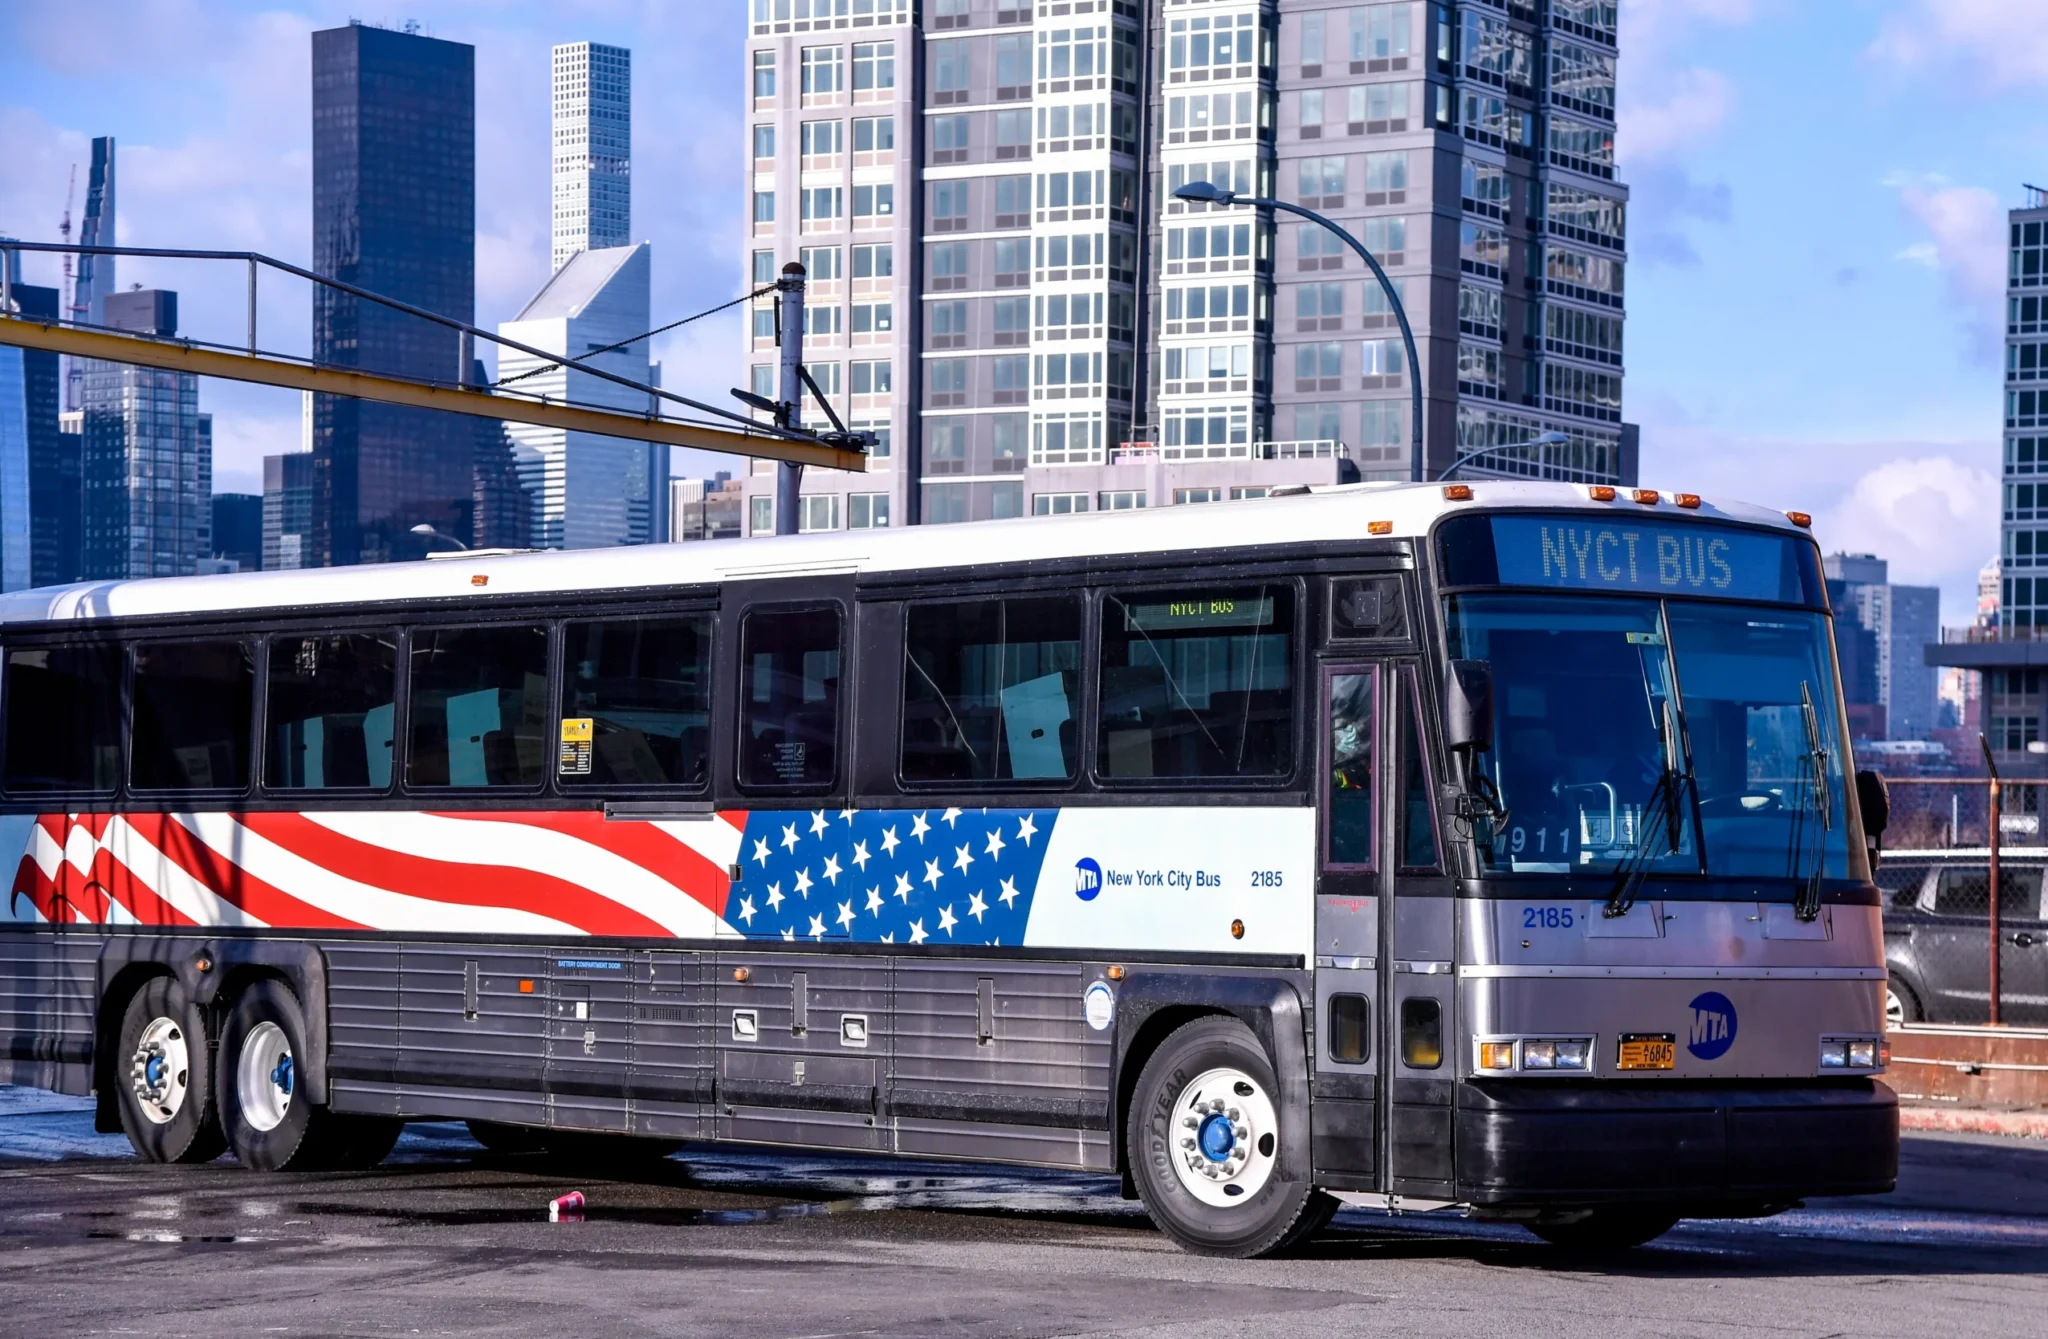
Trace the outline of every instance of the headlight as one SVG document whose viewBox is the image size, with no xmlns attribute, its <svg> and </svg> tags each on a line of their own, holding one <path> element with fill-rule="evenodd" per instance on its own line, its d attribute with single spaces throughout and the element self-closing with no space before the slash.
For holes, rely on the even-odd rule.
<svg viewBox="0 0 2048 1339">
<path fill-rule="evenodd" d="M 1582 1071 L 1587 1069 L 1592 1047 L 1590 1039 L 1570 1039 L 1555 1041 L 1556 1067 L 1560 1069 Z"/>
<path fill-rule="evenodd" d="M 1889 1059 L 1889 1049 L 1884 1039 L 1872 1036 L 1824 1036 L 1819 1041 L 1819 1067 L 1824 1070 L 1850 1070 L 1873 1071 L 1883 1068 Z"/>
<path fill-rule="evenodd" d="M 1848 1062 L 1850 1067 L 1859 1068 L 1874 1068 L 1876 1064 L 1877 1043 L 1873 1039 L 1852 1040 L 1848 1047 Z"/>
<path fill-rule="evenodd" d="M 1848 1042 L 1841 1039 L 1826 1039 L 1821 1042 L 1820 1051 L 1820 1063 L 1822 1068 L 1845 1068 L 1848 1064 Z"/>
</svg>

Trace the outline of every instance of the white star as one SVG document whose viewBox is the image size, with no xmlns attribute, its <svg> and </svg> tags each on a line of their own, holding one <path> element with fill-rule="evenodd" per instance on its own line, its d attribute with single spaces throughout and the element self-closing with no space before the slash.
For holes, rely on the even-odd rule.
<svg viewBox="0 0 2048 1339">
<path fill-rule="evenodd" d="M 826 931 L 822 916 L 809 916 L 809 929 L 805 932 L 815 939 L 822 938 Z"/>
<path fill-rule="evenodd" d="M 839 813 L 839 817 L 850 826 L 853 819 L 856 815 L 857 811 L 852 809 L 842 809 Z"/>
<path fill-rule="evenodd" d="M 987 908 L 983 895 L 976 891 L 971 896 L 968 911 L 979 923 L 982 919 Z"/>
<path fill-rule="evenodd" d="M 922 919 L 911 922 L 909 943 L 916 944 L 921 943 L 927 938 Z"/>
<path fill-rule="evenodd" d="M 936 888 L 942 877 L 938 860 L 926 861 L 926 871 L 922 881 Z"/>
<path fill-rule="evenodd" d="M 957 821 L 963 811 L 957 808 L 948 808 L 942 816 L 950 828 L 957 826 Z"/>
<path fill-rule="evenodd" d="M 835 855 L 828 855 L 822 872 L 823 876 L 836 887 L 836 882 L 842 871 L 841 867 Z"/>
<path fill-rule="evenodd" d="M 784 899 L 779 883 L 770 883 L 768 890 L 767 902 L 771 911 L 778 910 Z"/>
<path fill-rule="evenodd" d="M 794 849 L 800 841 L 796 831 L 796 825 L 792 823 L 784 826 L 781 844 L 785 850 Z"/>
<path fill-rule="evenodd" d="M 1031 838 L 1036 833 L 1035 823 L 1031 815 L 1027 814 L 1021 818 L 1018 837 L 1028 848 L 1031 843 Z"/>
<path fill-rule="evenodd" d="M 882 840 L 882 845 L 885 856 L 892 856 L 900 841 L 896 835 L 896 829 L 894 824 L 885 830 Z"/>
<path fill-rule="evenodd" d="M 757 914 L 755 905 L 750 897 L 743 897 L 740 908 L 740 917 L 744 923 L 750 926 L 752 918 Z"/>
<path fill-rule="evenodd" d="M 813 811 L 810 827 L 811 835 L 820 836 L 826 832 L 828 826 L 824 811 Z"/>
<path fill-rule="evenodd" d="M 867 895 L 866 910 L 871 914 L 878 914 L 885 901 L 880 893 L 878 886 L 869 888 Z"/>
<path fill-rule="evenodd" d="M 764 839 L 758 837 L 755 842 L 754 860 L 765 866 L 770 857 L 769 843 Z"/>
<path fill-rule="evenodd" d="M 795 890 L 807 900 L 809 890 L 814 884 L 806 869 L 799 869 L 794 886 Z"/>
<path fill-rule="evenodd" d="M 896 876 L 897 885 L 893 892 L 901 901 L 907 904 L 913 890 L 912 882 L 907 875 L 899 872 Z"/>
<path fill-rule="evenodd" d="M 998 859 L 1006 844 L 1001 837 L 998 829 L 992 827 L 988 833 L 985 854 Z"/>
<path fill-rule="evenodd" d="M 925 813 L 921 811 L 913 817 L 912 836 L 916 838 L 921 842 L 930 829 Z"/>
<path fill-rule="evenodd" d="M 793 942 L 794 938 L 794 933 L 793 928 L 784 928 L 781 933 L 782 939 L 786 942 Z"/>
<path fill-rule="evenodd" d="M 888 944 L 894 944 L 895 940 L 893 931 L 881 935 L 881 942 Z"/>
<path fill-rule="evenodd" d="M 865 866 L 872 857 L 865 842 L 856 842 L 852 858 L 854 864 L 864 872 Z"/>
<path fill-rule="evenodd" d="M 1006 907 L 1011 907 L 1019 894 L 1019 890 L 1015 886 L 1013 878 L 1005 878 L 1000 882 L 1001 892 L 998 899 L 1004 903 Z"/>
<path fill-rule="evenodd" d="M 964 871 L 974 863 L 974 858 L 971 853 L 968 845 L 964 844 L 956 848 L 956 856 L 954 864 L 955 869 Z"/>
<path fill-rule="evenodd" d="M 842 928 L 850 926 L 855 917 L 850 901 L 840 902 L 836 920 Z"/>
<path fill-rule="evenodd" d="M 942 908 L 939 928 L 947 933 L 950 938 L 953 928 L 958 923 L 950 904 Z"/>
</svg>

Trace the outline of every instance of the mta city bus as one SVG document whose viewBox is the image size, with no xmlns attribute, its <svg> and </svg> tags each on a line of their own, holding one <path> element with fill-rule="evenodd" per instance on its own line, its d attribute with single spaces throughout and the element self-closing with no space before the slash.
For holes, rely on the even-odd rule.
<svg viewBox="0 0 2048 1339">
<path fill-rule="evenodd" d="M 17 861 L 0 949 L 6 1080 L 97 1097 L 98 1123 L 156 1163 L 235 1158 L 263 1172 L 373 1165 L 409 1120 L 464 1119 L 490 1147 L 658 1154 L 695 1141 L 999 1162 L 1115 1173 L 1171 1238 L 1199 1253 L 1268 1255 L 1304 1240 L 1343 1202 L 1507 1218 L 1559 1243 L 1630 1245 L 1689 1217 L 1768 1215 L 1807 1196 L 1887 1191 L 1897 1171 L 1897 1105 L 1883 1084 L 1886 969 L 1869 845 L 1879 806 L 1845 775 L 1847 729 L 1818 551 L 1798 515 L 1575 484 L 1480 482 L 1462 486 L 1365 485 L 1282 499 L 982 525 L 72 586 L 0 598 L 0 840 Z"/>
</svg>

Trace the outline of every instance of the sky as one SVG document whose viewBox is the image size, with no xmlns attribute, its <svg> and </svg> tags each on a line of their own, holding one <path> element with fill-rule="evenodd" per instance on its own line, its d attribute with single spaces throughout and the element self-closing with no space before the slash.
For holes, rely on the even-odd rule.
<svg viewBox="0 0 2048 1339">
<path fill-rule="evenodd" d="M 1632 188 L 1624 416 L 1641 425 L 1643 483 L 1813 512 L 1822 546 L 1888 557 L 1894 582 L 1941 585 L 1946 622 L 1968 620 L 1977 569 L 1996 552 L 2004 211 L 2024 202 L 2023 181 L 2048 180 L 2048 0 L 1621 0 L 1620 178 Z M 548 276 L 548 48 L 591 39 L 634 51 L 634 235 L 652 242 L 656 324 L 723 302 L 741 292 L 743 0 L 409 0 L 394 10 L 233 0 L 9 0 L 0 6 L 0 234 L 55 241 L 71 165 L 86 163 L 92 135 L 118 138 L 121 244 L 252 249 L 302 264 L 310 260 L 310 32 L 358 17 L 475 45 L 478 77 L 478 324 L 508 320 Z M 214 413 L 216 489 L 257 491 L 262 455 L 297 448 L 300 404 L 293 393 L 207 381 L 201 406 Z M 232 268 L 123 261 L 119 279 L 178 288 L 185 332 L 233 341 L 243 338 L 244 278 Z M 730 313 L 691 324 L 655 345 L 668 387 L 721 403 L 741 375 L 737 319 Z M 310 298 L 303 284 L 277 279 L 263 291 L 258 324 L 266 347 L 305 350 Z M 29 260 L 29 281 L 54 282 L 54 266 Z"/>
</svg>

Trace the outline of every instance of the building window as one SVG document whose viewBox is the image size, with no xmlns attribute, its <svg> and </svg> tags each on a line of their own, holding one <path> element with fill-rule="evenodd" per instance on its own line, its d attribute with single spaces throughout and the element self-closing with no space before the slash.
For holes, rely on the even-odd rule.
<svg viewBox="0 0 2048 1339">
<path fill-rule="evenodd" d="M 1040 516 L 1085 513 L 1090 510 L 1090 496 L 1086 493 L 1040 493 L 1033 496 L 1033 514 Z"/>
<path fill-rule="evenodd" d="M 802 216 L 805 222 L 836 220 L 843 214 L 843 187 L 814 187 L 804 189 L 800 192 L 802 199 Z"/>
<path fill-rule="evenodd" d="M 848 529 L 886 528 L 890 523 L 890 495 L 886 493 L 854 494 L 848 497 Z"/>
<path fill-rule="evenodd" d="M 1330 403 L 1296 405 L 1294 412 L 1294 437 L 1298 442 L 1341 441 L 1341 405 Z"/>
<path fill-rule="evenodd" d="M 969 521 L 969 485 L 958 483 L 941 483 L 924 485 L 924 520 L 926 524 L 950 524 Z"/>
<path fill-rule="evenodd" d="M 889 117 L 857 118 L 853 123 L 854 149 L 856 153 L 883 153 L 892 152 L 894 147 L 894 117 Z"/>
<path fill-rule="evenodd" d="M 825 121 L 807 121 L 802 123 L 800 129 L 800 153 L 806 159 L 836 157 L 843 152 L 845 123 L 837 120 Z"/>
<path fill-rule="evenodd" d="M 1023 515 L 1023 486 L 1021 482 L 997 482 L 990 487 L 991 519 L 1008 519 Z"/>
<path fill-rule="evenodd" d="M 1358 73 L 1405 68 L 1406 58 L 1411 55 L 1411 6 L 1404 3 L 1353 8 L 1350 12 L 1349 38 L 1352 73 Z"/>
<path fill-rule="evenodd" d="M 758 495 L 749 499 L 749 534 L 754 535 L 770 535 L 774 533 L 774 500 L 772 496 Z"/>
<path fill-rule="evenodd" d="M 892 184 L 858 185 L 853 188 L 854 208 L 853 212 L 855 220 L 883 218 L 893 216 L 893 194 L 894 188 Z"/>
<path fill-rule="evenodd" d="M 855 304 L 852 309 L 852 332 L 856 335 L 885 333 L 893 328 L 891 302 Z"/>
<path fill-rule="evenodd" d="M 836 494 L 813 494 L 800 497 L 799 530 L 803 533 L 838 530 L 840 526 L 840 497 Z"/>
<path fill-rule="evenodd" d="M 931 54 L 932 90 L 934 103 L 941 105 L 968 101 L 971 76 L 970 55 L 973 43 L 968 38 L 928 42 L 928 48 Z"/>
<path fill-rule="evenodd" d="M 837 281 L 843 277 L 841 265 L 842 250 L 837 247 L 807 247 L 802 249 L 801 258 L 808 281 L 815 282 Z"/>
<path fill-rule="evenodd" d="M 856 395 L 869 394 L 888 394 L 892 388 L 892 363 L 886 360 L 853 362 L 850 366 L 851 393 Z"/>
<path fill-rule="evenodd" d="M 753 219 L 756 224 L 764 224 L 773 223 L 775 216 L 775 193 L 771 191 L 755 191 L 753 195 Z"/>
<path fill-rule="evenodd" d="M 872 244 L 852 247 L 853 277 L 858 279 L 893 277 L 893 246 L 889 244 Z"/>
<path fill-rule="evenodd" d="M 776 276 L 773 252 L 768 250 L 757 250 L 752 253 L 752 281 L 757 285 L 771 284 L 775 282 Z"/>
<path fill-rule="evenodd" d="M 1174 505 L 1186 505 L 1224 501 L 1224 490 L 1220 487 L 1177 488 L 1174 493 Z"/>
<path fill-rule="evenodd" d="M 934 407 L 964 406 L 967 402 L 968 360 L 961 358 L 931 359 L 927 364 L 927 403 Z"/>
<path fill-rule="evenodd" d="M 1097 493 L 1097 509 L 1103 511 L 1142 509 L 1147 505 L 1145 490 L 1108 490 Z"/>
<path fill-rule="evenodd" d="M 757 160 L 772 160 L 775 156 L 775 127 L 771 125 L 756 125 L 753 131 L 753 157 Z"/>
<path fill-rule="evenodd" d="M 803 48 L 801 55 L 802 94 L 807 99 L 832 100 L 843 89 L 843 49 L 836 46 Z"/>
<path fill-rule="evenodd" d="M 895 85 L 894 41 L 859 43 L 853 46 L 853 86 L 856 93 L 893 89 Z"/>
<path fill-rule="evenodd" d="M 757 102 L 768 102 L 774 99 L 776 91 L 776 59 L 774 50 L 757 50 L 753 55 L 753 96 Z"/>
<path fill-rule="evenodd" d="M 931 161 L 936 165 L 967 162 L 969 157 L 970 139 L 970 117 L 965 114 L 931 117 L 928 123 L 932 148 Z"/>
<path fill-rule="evenodd" d="M 996 39 L 996 99 L 1003 100 L 1027 97 L 1031 90 L 1031 40 L 1028 34 L 1003 35 Z"/>
</svg>

